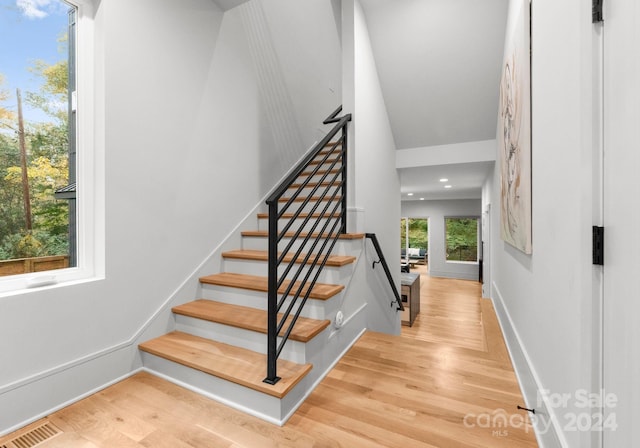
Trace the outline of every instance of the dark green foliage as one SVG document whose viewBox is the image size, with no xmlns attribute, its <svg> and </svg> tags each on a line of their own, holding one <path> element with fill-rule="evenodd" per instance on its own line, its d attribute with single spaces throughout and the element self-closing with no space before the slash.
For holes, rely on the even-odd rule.
<svg viewBox="0 0 640 448">
<path fill-rule="evenodd" d="M 447 260 L 452 261 L 477 261 L 478 227 L 478 219 L 474 218 L 445 218 L 446 228 L 447 250 Z"/>
<path fill-rule="evenodd" d="M 5 237 L 18 231 L 24 227 L 25 221 L 22 200 L 22 191 L 19 185 L 9 181 L 7 178 L 8 173 L 7 169 L 12 166 L 19 166 L 20 162 L 17 142 L 12 138 L 5 134 L 0 133 L 0 240 L 0 244 Z"/>
<path fill-rule="evenodd" d="M 413 248 L 428 249 L 428 219 L 419 219 L 409 218 L 409 247 Z M 406 220 L 404 217 L 401 221 L 401 248 L 404 248 L 406 243 Z"/>
<path fill-rule="evenodd" d="M 66 234 L 62 234 L 54 235 L 48 232 L 42 231 L 33 231 L 13 234 L 5 237 L 0 246 L 0 260 L 38 257 L 56 255 L 64 255 L 68 254 L 68 238 Z"/>
<path fill-rule="evenodd" d="M 30 199 L 31 203 L 33 230 L 27 232 L 24 205 L 16 115 L 12 113 L 3 113 L 0 119 L 0 260 L 68 254 L 69 212 L 69 201 L 55 199 L 54 194 L 56 190 L 66 185 L 68 181 L 68 131 L 66 110 L 52 107 L 56 104 L 66 104 L 66 60 L 50 65 L 38 60 L 33 72 L 41 78 L 42 84 L 39 92 L 26 92 L 26 102 L 45 111 L 51 118 L 46 123 L 31 123 L 25 120 L 25 135 L 27 155 Z M 0 100 L 9 101 L 5 94 Z"/>
</svg>

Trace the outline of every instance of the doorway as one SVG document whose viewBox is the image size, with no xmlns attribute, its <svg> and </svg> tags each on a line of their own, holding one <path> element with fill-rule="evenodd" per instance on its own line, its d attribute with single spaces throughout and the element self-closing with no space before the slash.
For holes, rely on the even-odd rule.
<svg viewBox="0 0 640 448">
<path fill-rule="evenodd" d="M 481 220 L 481 240 L 479 253 L 480 253 L 479 267 L 480 271 L 479 275 L 479 279 L 482 285 L 482 297 L 487 298 L 491 298 L 491 240 L 491 203 L 485 205 Z"/>
<path fill-rule="evenodd" d="M 410 270 L 418 266 L 424 266 L 428 274 L 429 235 L 429 218 L 417 218 L 403 217 L 400 223 L 401 229 L 401 238 L 400 242 L 401 250 L 401 258 L 404 266 Z"/>
</svg>

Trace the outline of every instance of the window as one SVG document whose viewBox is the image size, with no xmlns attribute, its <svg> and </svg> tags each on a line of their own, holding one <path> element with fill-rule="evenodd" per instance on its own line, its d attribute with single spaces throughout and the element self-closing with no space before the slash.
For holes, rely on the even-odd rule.
<svg viewBox="0 0 640 448">
<path fill-rule="evenodd" d="M 0 0 L 0 101 L 0 214 L 4 217 L 0 222 L 0 293 L 15 291 L 28 287 L 86 278 L 96 274 L 97 247 L 96 212 L 103 203 L 95 194 L 103 190 L 97 182 L 86 182 L 88 172 L 99 180 L 101 172 L 95 170 L 96 157 L 91 104 L 94 100 L 93 59 L 93 13 L 91 0 L 49 0 L 45 2 L 30 0 Z"/>
<path fill-rule="evenodd" d="M 447 261 L 474 262 L 478 262 L 478 242 L 479 218 L 445 218 L 446 236 L 446 245 L 447 243 L 446 257 Z"/>
<path fill-rule="evenodd" d="M 423 264 L 427 262 L 428 255 L 428 219 L 410 218 L 401 218 L 401 258 L 413 264 L 418 263 Z"/>
</svg>

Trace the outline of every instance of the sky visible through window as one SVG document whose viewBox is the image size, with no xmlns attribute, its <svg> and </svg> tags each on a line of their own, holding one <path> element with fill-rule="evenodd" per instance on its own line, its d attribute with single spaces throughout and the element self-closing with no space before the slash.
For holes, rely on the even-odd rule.
<svg viewBox="0 0 640 448">
<path fill-rule="evenodd" d="M 68 103 L 69 77 L 68 28 L 70 5 L 60 0 L 0 0 L 0 215 L 0 277 L 64 268 L 75 265 L 75 202 L 73 197 L 61 196 L 55 193 L 76 179 L 70 177 L 76 160 L 70 154 L 70 133 Z M 18 105 L 22 105 L 22 121 Z M 17 100 L 19 88 L 21 101 Z"/>
<path fill-rule="evenodd" d="M 25 92 L 34 92 L 38 90 L 42 82 L 35 74 L 30 72 L 29 68 L 34 66 L 34 61 L 42 60 L 48 64 L 53 64 L 67 57 L 66 51 L 57 40 L 67 31 L 69 5 L 59 0 L 0 0 L 0 73 L 5 77 L 0 89 L 7 92 L 9 97 L 3 106 L 15 113 L 17 109 L 16 88 L 20 88 L 24 97 Z M 25 120 L 35 122 L 49 121 L 51 119 L 42 111 L 23 103 L 23 111 Z"/>
</svg>

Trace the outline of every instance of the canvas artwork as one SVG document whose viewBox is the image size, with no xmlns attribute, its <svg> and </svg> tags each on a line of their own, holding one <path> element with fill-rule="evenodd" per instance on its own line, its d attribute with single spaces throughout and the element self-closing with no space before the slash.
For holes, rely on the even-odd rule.
<svg viewBox="0 0 640 448">
<path fill-rule="evenodd" d="M 499 147 L 501 179 L 501 235 L 503 240 L 527 254 L 532 254 L 531 204 L 531 93 L 530 70 L 531 61 L 530 52 L 530 0 L 523 0 L 516 21 L 510 29 L 511 33 L 507 35 L 507 41 L 501 81 L 497 138 Z"/>
</svg>

